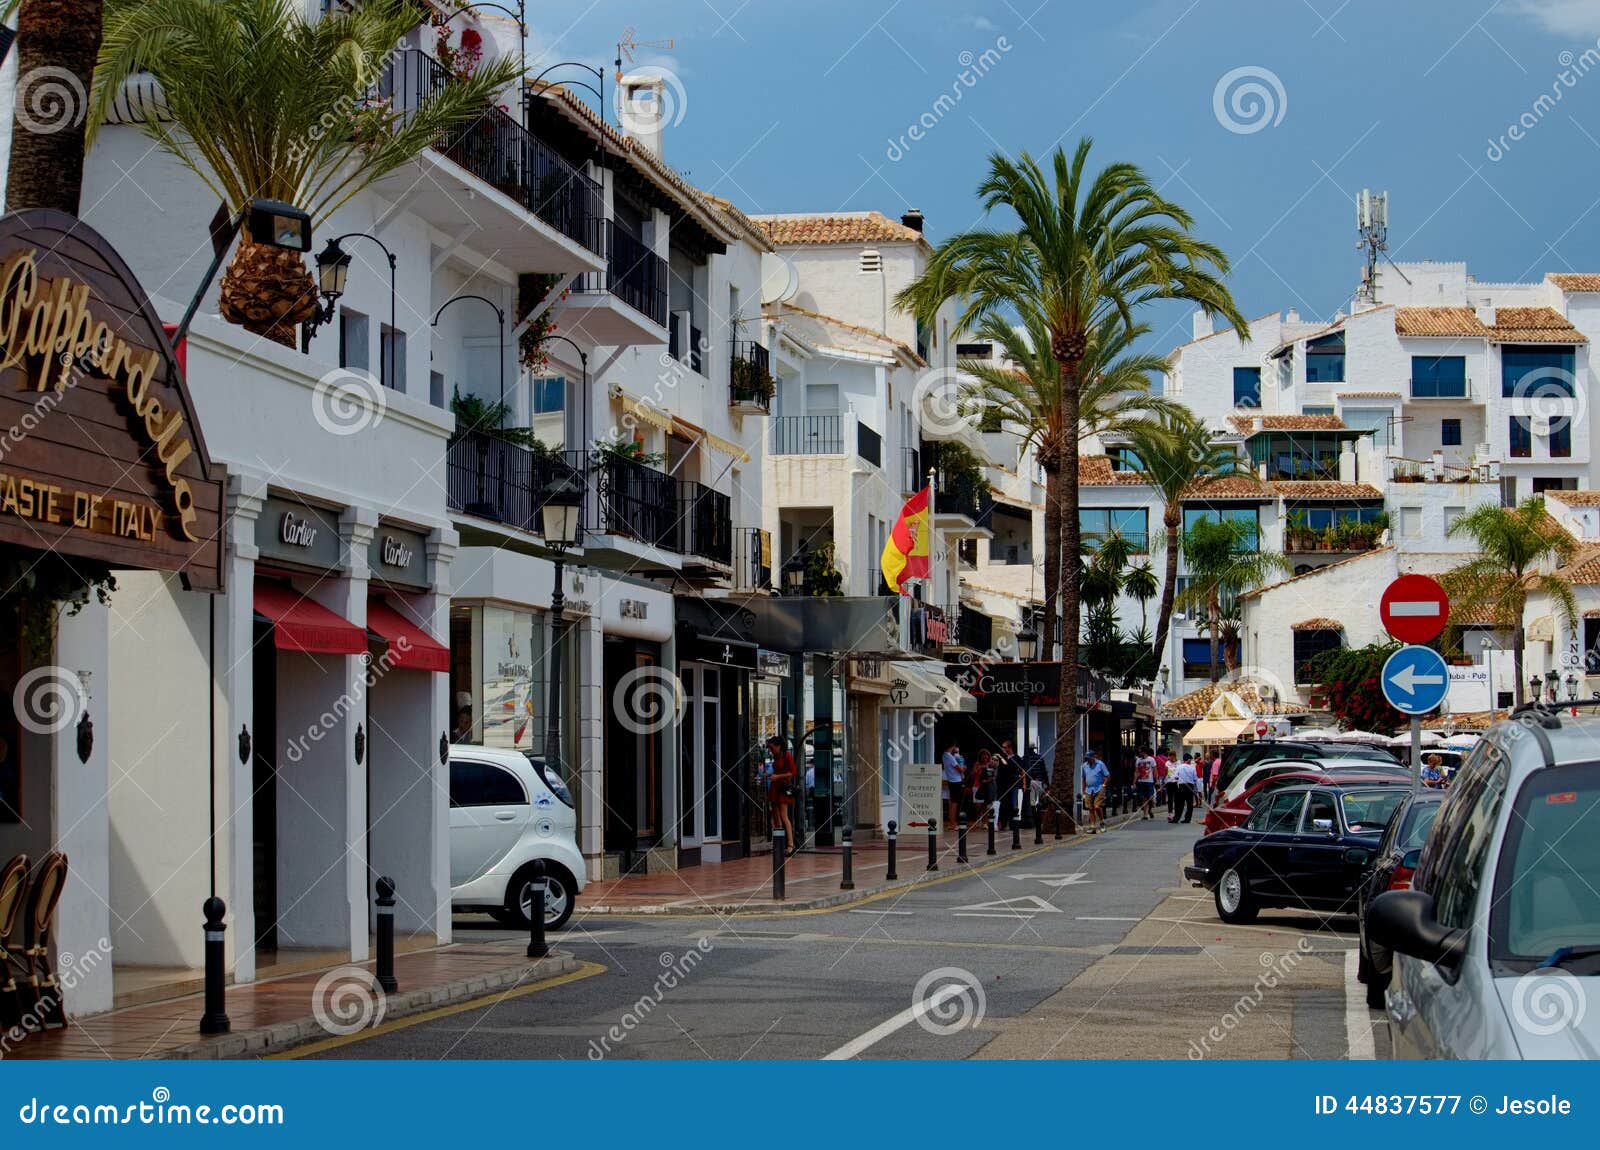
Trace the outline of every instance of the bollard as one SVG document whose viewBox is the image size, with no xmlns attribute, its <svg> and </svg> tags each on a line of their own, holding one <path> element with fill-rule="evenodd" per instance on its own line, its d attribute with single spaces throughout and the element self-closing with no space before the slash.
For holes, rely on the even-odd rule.
<svg viewBox="0 0 1600 1150">
<path fill-rule="evenodd" d="M 1058 801 L 1052 800 L 1054 828 L 1054 837 L 1057 842 L 1063 839 L 1062 825 L 1063 819 L 1063 812 L 1061 806 Z"/>
<path fill-rule="evenodd" d="M 1011 825 L 1012 834 L 1011 849 L 1014 850 L 1020 849 L 1022 845 L 1020 837 L 1021 828 L 1020 819 L 1013 818 Z"/>
<path fill-rule="evenodd" d="M 958 844 L 957 863 L 968 863 L 968 827 L 967 816 L 964 810 L 960 810 L 957 818 L 958 838 Z"/>
<path fill-rule="evenodd" d="M 842 853 L 843 861 L 842 878 L 840 886 L 840 890 L 853 890 L 855 886 L 853 879 L 853 842 L 852 829 L 846 825 L 842 832 Z"/>
<path fill-rule="evenodd" d="M 376 979 L 383 991 L 389 994 L 395 993 L 399 988 L 394 973 L 394 913 L 396 884 L 391 877 L 379 877 L 376 883 Z"/>
<path fill-rule="evenodd" d="M 887 825 L 887 865 L 886 880 L 896 880 L 898 876 L 896 868 L 896 851 L 898 824 L 896 820 L 890 820 Z"/>
<path fill-rule="evenodd" d="M 773 866 L 772 887 L 772 897 L 774 901 L 783 901 L 785 897 L 785 858 L 787 851 L 787 833 L 780 827 L 772 829 Z"/>
<path fill-rule="evenodd" d="M 541 958 L 548 955 L 549 949 L 545 939 L 546 892 L 546 865 L 543 860 L 535 859 L 532 865 L 534 878 L 530 886 L 530 940 L 525 955 L 530 958 Z"/>
<path fill-rule="evenodd" d="M 213 896 L 204 901 L 204 1012 L 200 1020 L 199 1029 L 202 1035 L 218 1035 L 228 1033 L 231 1027 L 225 1004 L 225 923 L 226 905 L 222 899 Z"/>
<path fill-rule="evenodd" d="M 992 805 L 987 826 L 987 846 L 986 855 L 996 855 L 996 826 L 998 818 L 998 805 Z"/>
<path fill-rule="evenodd" d="M 1035 835 L 1034 836 L 1034 845 L 1042 845 L 1044 841 L 1044 834 L 1043 829 L 1044 817 L 1042 806 L 1035 809 L 1034 822 Z"/>
<path fill-rule="evenodd" d="M 928 825 L 928 860 L 926 869 L 931 872 L 939 870 L 937 861 L 938 839 L 938 829 L 936 821 L 930 821 Z"/>
</svg>

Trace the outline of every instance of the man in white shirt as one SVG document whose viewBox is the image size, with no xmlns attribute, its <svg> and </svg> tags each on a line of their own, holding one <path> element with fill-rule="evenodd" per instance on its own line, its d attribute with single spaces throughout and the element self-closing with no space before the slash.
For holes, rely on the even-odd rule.
<svg viewBox="0 0 1600 1150">
<path fill-rule="evenodd" d="M 1177 789 L 1176 804 L 1169 819 L 1173 823 L 1179 822 L 1190 823 L 1192 819 L 1198 775 L 1196 766 L 1187 754 L 1177 767 L 1176 778 Z"/>
</svg>

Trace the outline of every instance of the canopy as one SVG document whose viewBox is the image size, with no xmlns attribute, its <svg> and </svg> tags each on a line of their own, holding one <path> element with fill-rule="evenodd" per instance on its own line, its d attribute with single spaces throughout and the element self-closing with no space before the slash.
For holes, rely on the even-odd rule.
<svg viewBox="0 0 1600 1150">
<path fill-rule="evenodd" d="M 450 650 L 390 606 L 380 602 L 369 602 L 367 613 L 368 630 L 386 643 L 389 648 L 384 657 L 391 668 L 410 669 L 431 672 L 448 673 L 450 669 Z"/>
<path fill-rule="evenodd" d="M 895 660 L 890 663 L 891 674 L 895 680 L 887 706 L 921 710 L 934 710 L 946 713 L 976 713 L 978 700 L 934 668 L 942 665 L 924 664 L 908 660 Z"/>
<path fill-rule="evenodd" d="M 1470 732 L 1464 732 L 1452 735 L 1444 741 L 1444 746 L 1448 749 L 1468 751 L 1480 741 L 1481 736 Z"/>
<path fill-rule="evenodd" d="M 1327 737 L 1330 741 L 1343 742 L 1377 744 L 1382 745 L 1388 743 L 1388 737 L 1371 732 L 1359 730 L 1349 730 L 1338 732 Z"/>
<path fill-rule="evenodd" d="M 1250 719 L 1204 719 L 1194 724 L 1184 735 L 1182 742 L 1186 744 L 1233 744 L 1241 734 L 1254 733 L 1255 721 Z"/>
<path fill-rule="evenodd" d="M 343 655 L 362 655 L 368 651 L 367 633 L 328 609 L 282 584 L 257 582 L 254 589 L 254 607 L 256 614 L 273 624 L 274 645 L 278 648 L 312 654 Z"/>
<path fill-rule="evenodd" d="M 1438 747 L 1444 744 L 1445 740 L 1434 731 L 1421 731 L 1420 736 L 1420 745 L 1426 747 Z M 1409 730 L 1390 737 L 1382 742 L 1392 747 L 1408 747 L 1412 744 Z"/>
</svg>

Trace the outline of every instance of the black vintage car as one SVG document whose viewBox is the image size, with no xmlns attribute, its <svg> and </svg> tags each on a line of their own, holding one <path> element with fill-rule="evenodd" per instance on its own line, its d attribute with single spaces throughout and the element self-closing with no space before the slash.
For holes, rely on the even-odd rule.
<svg viewBox="0 0 1600 1150">
<path fill-rule="evenodd" d="M 1213 891 L 1219 916 L 1227 923 L 1250 923 L 1262 909 L 1280 907 L 1336 913 L 1353 913 L 1360 881 L 1374 857 L 1385 827 L 1407 792 L 1400 787 L 1359 784 L 1341 786 L 1331 782 L 1285 788 L 1254 809 L 1246 823 L 1202 837 L 1194 846 L 1194 864 L 1183 869 L 1186 877 Z"/>
<path fill-rule="evenodd" d="M 1391 980 L 1393 958 L 1388 949 L 1370 939 L 1366 931 L 1367 911 L 1373 899 L 1387 890 L 1411 890 L 1421 850 L 1439 810 L 1444 794 L 1442 790 L 1425 789 L 1407 794 L 1406 800 L 1395 812 L 1378 845 L 1372 862 L 1358 889 L 1358 980 L 1366 985 L 1366 999 L 1370 1008 L 1381 1009 L 1385 1006 L 1385 993 Z"/>
</svg>

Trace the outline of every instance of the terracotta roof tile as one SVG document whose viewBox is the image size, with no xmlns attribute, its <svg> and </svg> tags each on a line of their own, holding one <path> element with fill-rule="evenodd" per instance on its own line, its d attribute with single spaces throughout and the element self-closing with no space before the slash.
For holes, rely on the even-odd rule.
<svg viewBox="0 0 1600 1150">
<path fill-rule="evenodd" d="M 1217 684 L 1210 684 L 1167 701 L 1160 710 L 1160 718 L 1167 719 L 1203 718 L 1214 702 L 1219 692 L 1227 691 L 1238 695 L 1241 701 L 1257 715 L 1269 714 L 1288 715 L 1312 713 L 1312 708 L 1292 701 L 1275 700 L 1269 704 L 1262 701 L 1259 684 L 1249 681 L 1224 681 Z"/>
<path fill-rule="evenodd" d="M 1473 307 L 1396 307 L 1395 312 L 1395 328 L 1398 335 L 1405 336 L 1441 337 L 1470 337 L 1487 338 L 1490 330 L 1482 323 Z"/>
<path fill-rule="evenodd" d="M 1287 414 L 1283 415 L 1241 416 L 1230 416 L 1229 421 L 1240 434 L 1248 436 L 1259 431 L 1284 430 L 1347 430 L 1346 425 L 1339 417 L 1332 415 Z"/>
<path fill-rule="evenodd" d="M 1600 547 L 1594 547 L 1585 550 L 1574 557 L 1572 562 L 1557 570 L 1556 574 L 1576 585 L 1600 585 Z"/>
<path fill-rule="evenodd" d="M 1206 480 L 1186 488 L 1181 498 L 1185 501 L 1196 500 L 1239 498 L 1269 500 L 1272 496 L 1268 485 L 1253 475 L 1241 474 Z"/>
<path fill-rule="evenodd" d="M 1142 473 L 1133 471 L 1117 471 L 1112 469 L 1110 457 L 1103 455 L 1079 456 L 1079 486 L 1146 486 L 1149 482 Z"/>
<path fill-rule="evenodd" d="M 1559 490 L 1548 490 L 1543 493 L 1547 500 L 1554 500 L 1570 506 L 1600 506 L 1600 491 L 1594 490 L 1571 491 Z"/>
<path fill-rule="evenodd" d="M 1370 390 L 1372 391 L 1345 391 L 1337 393 L 1340 399 L 1355 398 L 1402 398 L 1401 391 Z"/>
<path fill-rule="evenodd" d="M 1292 631 L 1324 630 L 1343 631 L 1343 624 L 1338 620 L 1325 617 L 1305 619 L 1290 626 Z"/>
<path fill-rule="evenodd" d="M 1392 544 L 1378 547 L 1366 552 L 1331 562 L 1321 567 L 1242 593 L 1237 597 L 1241 600 L 1252 598 L 1279 587 L 1298 581 L 1312 578 L 1347 564 L 1363 561 L 1381 553 L 1393 550 Z"/>
<path fill-rule="evenodd" d="M 904 343 L 873 329 L 789 303 L 778 305 L 781 310 L 798 314 L 828 325 L 836 329 L 863 336 L 883 344 L 899 352 L 917 365 L 926 367 L 926 362 L 914 350 Z M 838 350 L 851 351 L 865 350 L 833 345 L 817 345 L 838 347 Z M 884 354 L 880 351 L 869 351 L 868 354 Z"/>
<path fill-rule="evenodd" d="M 908 242 L 928 244 L 923 234 L 875 211 L 821 214 L 758 215 L 751 218 L 774 245 L 809 245 Z"/>
<path fill-rule="evenodd" d="M 1292 499 L 1382 499 L 1382 492 L 1372 485 L 1361 483 L 1349 483 L 1325 480 L 1276 480 L 1268 482 L 1268 486 L 1273 493 Z"/>
<path fill-rule="evenodd" d="M 1466 307 L 1407 307 L 1395 309 L 1396 333 L 1402 336 L 1483 338 L 1498 342 L 1586 342 L 1585 337 L 1560 313 L 1550 307 L 1504 307 L 1496 309 L 1494 326 L 1485 325 L 1474 308 Z"/>
<path fill-rule="evenodd" d="M 1545 278 L 1565 292 L 1600 292 L 1600 274 L 1592 273 L 1550 273 Z"/>
<path fill-rule="evenodd" d="M 728 200 L 696 188 L 702 197 L 733 222 L 751 243 L 760 250 L 772 250 L 772 245 L 767 237 L 765 230 L 761 228 L 736 205 Z"/>
</svg>

